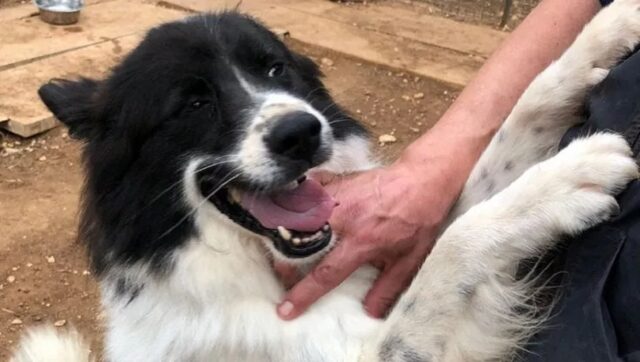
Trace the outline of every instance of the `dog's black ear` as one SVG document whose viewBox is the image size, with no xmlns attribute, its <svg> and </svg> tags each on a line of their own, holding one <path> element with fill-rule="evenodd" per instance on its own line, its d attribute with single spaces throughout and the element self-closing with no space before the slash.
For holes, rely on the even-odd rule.
<svg viewBox="0 0 640 362">
<path fill-rule="evenodd" d="M 80 139 L 88 140 L 94 136 L 97 132 L 98 125 L 92 112 L 95 97 L 98 87 L 98 82 L 93 80 L 84 78 L 77 80 L 72 80 L 54 79 L 39 88 L 38 93 L 43 102 L 56 117 L 59 120 L 69 129 L 70 136 Z"/>
</svg>

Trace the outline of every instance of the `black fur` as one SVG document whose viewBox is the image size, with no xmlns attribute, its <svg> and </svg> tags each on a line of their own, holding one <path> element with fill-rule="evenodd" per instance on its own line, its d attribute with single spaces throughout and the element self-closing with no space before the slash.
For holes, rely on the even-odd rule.
<svg viewBox="0 0 640 362">
<path fill-rule="evenodd" d="M 310 59 L 290 51 L 277 37 L 251 18 L 234 12 L 194 16 L 183 22 L 168 23 L 151 30 L 139 46 L 103 81 L 83 79 L 74 81 L 58 80 L 42 86 L 39 93 L 45 104 L 69 129 L 70 135 L 85 141 L 84 160 L 87 174 L 80 237 L 87 243 L 94 270 L 100 274 L 113 265 L 148 261 L 154 272 L 161 272 L 171 267 L 169 253 L 184 244 L 187 239 L 196 232 L 189 217 L 189 208 L 183 203 L 180 182 L 186 158 L 194 155 L 225 156 L 237 141 L 244 124 L 243 110 L 252 105 L 233 73 L 233 67 L 240 69 L 252 84 L 286 91 L 308 101 L 330 120 L 345 120 L 332 125 L 335 138 L 341 139 L 349 135 L 365 133 L 363 128 L 334 103 L 319 79 L 320 71 Z M 222 165 L 209 174 L 209 182 L 220 181 L 230 170 Z M 275 64 L 285 65 L 282 74 L 275 78 L 266 77 L 267 72 Z"/>
</svg>

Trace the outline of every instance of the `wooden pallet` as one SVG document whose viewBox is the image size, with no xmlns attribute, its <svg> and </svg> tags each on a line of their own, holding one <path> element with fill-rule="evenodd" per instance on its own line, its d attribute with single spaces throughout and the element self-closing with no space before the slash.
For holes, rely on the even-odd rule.
<svg viewBox="0 0 640 362">
<path fill-rule="evenodd" d="M 76 77 L 80 75 L 92 77 L 101 77 L 140 41 L 140 34 L 156 24 L 184 17 L 184 12 L 148 4 L 122 0 L 115 0 L 96 3 L 84 8 L 79 23 L 69 26 L 54 26 L 41 22 L 38 17 L 26 15 L 24 10 L 16 13 L 24 16 L 0 23 L 0 127 L 23 137 L 29 137 L 55 127 L 58 123 L 38 98 L 37 89 L 52 78 Z"/>
</svg>

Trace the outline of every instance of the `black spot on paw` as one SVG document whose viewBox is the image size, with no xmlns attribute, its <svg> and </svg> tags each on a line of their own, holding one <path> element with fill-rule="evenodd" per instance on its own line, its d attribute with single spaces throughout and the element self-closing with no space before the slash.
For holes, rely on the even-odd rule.
<svg viewBox="0 0 640 362">
<path fill-rule="evenodd" d="M 489 180 L 486 185 L 486 192 L 490 194 L 494 192 L 496 187 L 496 185 L 494 181 L 493 180 Z"/>
<path fill-rule="evenodd" d="M 387 337 L 380 347 L 379 356 L 380 360 L 386 362 L 431 362 L 432 360 L 431 356 L 423 356 L 407 345 L 401 337 L 396 335 L 392 335 Z"/>
<path fill-rule="evenodd" d="M 480 173 L 480 178 L 483 180 L 487 178 L 489 174 L 488 169 L 484 168 L 483 167 Z"/>
<path fill-rule="evenodd" d="M 410 313 L 414 310 L 416 301 L 416 298 L 414 297 L 407 301 L 407 302 L 403 307 L 403 312 L 406 314 Z"/>
<path fill-rule="evenodd" d="M 544 132 L 545 128 L 540 126 L 536 127 L 533 130 L 535 134 L 540 134 Z"/>
<path fill-rule="evenodd" d="M 502 129 L 497 133 L 496 138 L 499 143 L 504 142 L 506 139 L 506 132 Z"/>
<path fill-rule="evenodd" d="M 513 169 L 514 165 L 512 161 L 507 161 L 504 166 L 504 170 L 507 171 L 511 171 Z"/>
<path fill-rule="evenodd" d="M 457 290 L 458 288 L 458 293 L 467 301 L 472 299 L 475 294 L 476 290 L 476 289 L 475 285 L 463 283 L 462 283 L 458 285 Z"/>
</svg>

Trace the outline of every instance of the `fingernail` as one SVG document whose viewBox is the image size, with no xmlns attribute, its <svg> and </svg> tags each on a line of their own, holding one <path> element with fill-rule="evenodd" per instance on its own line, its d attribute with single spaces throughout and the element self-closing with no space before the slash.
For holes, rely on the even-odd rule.
<svg viewBox="0 0 640 362">
<path fill-rule="evenodd" d="M 293 310 L 294 306 L 291 302 L 287 301 L 284 301 L 278 308 L 278 312 L 281 316 L 286 317 L 290 316 L 290 315 Z"/>
</svg>

